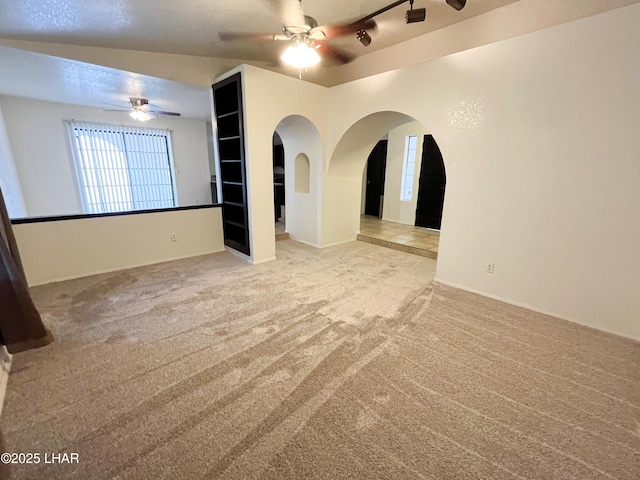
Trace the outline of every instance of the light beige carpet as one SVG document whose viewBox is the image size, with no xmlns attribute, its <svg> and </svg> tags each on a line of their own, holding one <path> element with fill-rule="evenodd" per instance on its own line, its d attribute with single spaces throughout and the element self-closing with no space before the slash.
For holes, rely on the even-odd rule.
<svg viewBox="0 0 640 480">
<path fill-rule="evenodd" d="M 636 479 L 640 477 L 640 344 L 433 283 L 435 261 L 359 242 L 319 251 L 288 240 L 277 243 L 279 260 L 255 267 L 224 253 L 34 288 L 35 301 L 58 340 L 50 346 L 15 356 L 1 423 L 13 452 L 79 453 L 79 464 L 14 465 L 15 479 L 299 479 L 368 478 L 491 479 Z"/>
</svg>

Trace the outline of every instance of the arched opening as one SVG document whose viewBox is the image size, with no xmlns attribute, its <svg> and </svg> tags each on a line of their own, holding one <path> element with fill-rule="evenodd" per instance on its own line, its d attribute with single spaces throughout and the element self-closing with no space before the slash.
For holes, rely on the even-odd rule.
<svg viewBox="0 0 640 480">
<path fill-rule="evenodd" d="M 418 122 L 409 122 L 389 132 L 385 139 L 377 144 L 368 159 L 364 174 L 363 195 L 364 202 L 358 239 L 364 241 L 400 250 L 430 258 L 437 259 L 446 178 L 441 154 L 433 136 L 426 133 L 423 126 Z M 384 162 L 375 156 L 381 145 L 384 146 Z M 374 175 L 382 176 L 383 188 L 377 188 L 380 182 Z M 380 164 L 385 171 L 380 173 Z M 381 205 L 377 209 L 376 200 Z M 378 191 L 384 192 L 376 197 Z"/>
<path fill-rule="evenodd" d="M 276 126 L 275 133 L 281 140 L 284 157 L 284 205 L 281 218 L 285 218 L 285 230 L 292 239 L 316 246 L 320 245 L 320 217 L 319 213 L 320 203 L 319 186 L 322 169 L 322 144 L 318 130 L 312 122 L 304 116 L 292 115 L 284 119 Z"/>
<path fill-rule="evenodd" d="M 439 238 L 440 219 L 442 215 L 444 192 L 444 164 L 441 156 L 434 157 L 435 152 L 440 153 L 433 136 L 424 125 L 411 116 L 397 112 L 379 112 L 363 118 L 349 128 L 337 144 L 328 167 L 325 191 L 329 193 L 323 198 L 323 241 L 326 246 L 352 240 L 357 238 L 386 246 L 397 241 L 398 249 L 433 258 L 437 257 Z M 433 222 L 434 216 L 429 217 L 429 231 L 424 228 L 425 204 L 430 204 L 430 215 L 434 212 L 433 204 L 438 204 L 439 212 L 437 225 Z M 381 185 L 371 189 L 376 174 Z M 439 179 L 433 178 L 436 171 L 442 174 Z M 385 156 L 382 161 L 376 157 Z"/>
</svg>

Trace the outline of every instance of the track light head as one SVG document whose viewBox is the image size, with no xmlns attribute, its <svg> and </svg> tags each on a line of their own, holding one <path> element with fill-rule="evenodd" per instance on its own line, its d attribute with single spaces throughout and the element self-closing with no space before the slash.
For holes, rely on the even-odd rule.
<svg viewBox="0 0 640 480">
<path fill-rule="evenodd" d="M 463 9 L 466 4 L 466 0 L 446 0 L 446 3 L 458 11 Z"/>
<path fill-rule="evenodd" d="M 426 8 L 421 8 L 419 9 L 413 9 L 407 10 L 406 15 L 406 24 L 421 22 L 425 21 L 426 17 Z"/>
<path fill-rule="evenodd" d="M 356 38 L 366 47 L 370 45 L 372 40 L 369 34 L 364 30 L 358 30 L 356 34 Z"/>
</svg>

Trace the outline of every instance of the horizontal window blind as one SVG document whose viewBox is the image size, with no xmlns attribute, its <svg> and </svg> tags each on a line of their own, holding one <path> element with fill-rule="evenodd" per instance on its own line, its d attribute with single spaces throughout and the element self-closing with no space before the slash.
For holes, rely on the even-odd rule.
<svg viewBox="0 0 640 480">
<path fill-rule="evenodd" d="M 84 207 L 86 213 L 100 213 L 172 207 L 176 206 L 175 186 L 173 175 L 169 130 L 116 126 L 70 121 L 67 123 L 76 171 Z"/>
</svg>

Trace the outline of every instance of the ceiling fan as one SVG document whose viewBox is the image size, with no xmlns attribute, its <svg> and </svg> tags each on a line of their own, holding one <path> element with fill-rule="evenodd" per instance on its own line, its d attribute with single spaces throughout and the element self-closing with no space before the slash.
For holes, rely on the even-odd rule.
<svg viewBox="0 0 640 480">
<path fill-rule="evenodd" d="M 244 33 L 222 32 L 218 35 L 221 41 L 241 40 L 260 40 L 289 42 L 288 46 L 281 58 L 286 63 L 297 68 L 303 69 L 318 63 L 321 59 L 321 55 L 340 65 L 348 63 L 354 60 L 354 56 L 329 45 L 325 41 L 344 36 L 355 34 L 360 38 L 361 32 L 368 37 L 369 44 L 371 40 L 366 31 L 371 31 L 377 28 L 376 22 L 370 16 L 354 22 L 319 26 L 317 21 L 313 17 L 304 15 L 302 7 L 302 0 L 283 0 L 282 4 L 283 8 L 283 23 L 282 32 L 274 34 L 264 33 Z"/>
<path fill-rule="evenodd" d="M 158 115 L 179 117 L 181 114 L 176 112 L 164 111 L 152 109 L 148 99 L 140 97 L 133 97 L 129 98 L 132 108 L 129 112 L 129 115 L 136 120 L 141 121 L 147 121 L 154 118 Z M 106 110 L 109 111 L 122 111 L 126 109 L 113 110 Z"/>
<path fill-rule="evenodd" d="M 268 0 L 271 5 L 278 3 L 283 6 L 283 22 L 282 33 L 273 34 L 265 33 L 244 33 L 222 32 L 218 34 L 221 41 L 253 39 L 271 41 L 287 41 L 289 45 L 281 57 L 284 62 L 299 69 L 307 68 L 321 61 L 321 55 L 340 65 L 348 63 L 354 60 L 355 56 L 328 45 L 326 41 L 331 39 L 354 34 L 359 42 L 366 47 L 370 45 L 372 40 L 368 32 L 378 28 L 373 18 L 409 1 L 410 9 L 406 11 L 405 20 L 408 24 L 426 21 L 426 8 L 413 8 L 414 0 L 398 0 L 354 22 L 331 25 L 318 26 L 318 22 L 312 17 L 303 14 L 302 0 Z M 446 0 L 447 4 L 457 10 L 464 8 L 467 0 Z"/>
</svg>

